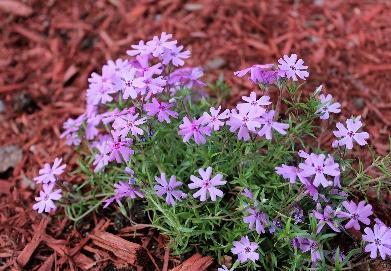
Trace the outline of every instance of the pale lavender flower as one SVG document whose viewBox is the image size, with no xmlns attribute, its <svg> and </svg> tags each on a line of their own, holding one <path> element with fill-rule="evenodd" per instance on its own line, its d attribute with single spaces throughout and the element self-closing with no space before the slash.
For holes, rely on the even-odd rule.
<svg viewBox="0 0 391 271">
<path fill-rule="evenodd" d="M 276 123 L 273 119 L 275 114 L 275 110 L 270 110 L 270 111 L 263 114 L 260 123 L 264 125 L 262 127 L 258 133 L 258 136 L 265 136 L 267 140 L 271 140 L 272 138 L 272 129 L 283 135 L 287 134 L 287 129 L 289 128 L 289 124 L 277 122 Z"/>
<path fill-rule="evenodd" d="M 98 149 L 98 153 L 95 156 L 93 164 L 95 166 L 94 171 L 94 172 L 98 172 L 100 171 L 107 166 L 110 160 L 110 154 L 109 156 L 110 149 L 109 144 L 108 146 L 107 141 L 104 141 L 99 144 L 95 147 Z"/>
<path fill-rule="evenodd" d="M 234 271 L 234 269 L 229 269 L 227 266 L 223 265 L 221 267 L 216 270 L 219 271 Z"/>
<path fill-rule="evenodd" d="M 123 92 L 123 98 L 127 100 L 130 96 L 133 99 L 135 99 L 139 93 L 141 88 L 145 87 L 145 84 L 143 80 L 143 77 L 136 77 L 137 69 L 133 68 L 129 68 L 131 69 L 123 70 L 121 73 L 118 79 L 116 80 L 115 85 L 115 89 L 124 91 Z"/>
<path fill-rule="evenodd" d="M 378 224 L 375 224 L 373 230 L 367 226 L 364 230 L 365 234 L 361 237 L 367 243 L 365 247 L 365 252 L 369 252 L 372 259 L 376 258 L 379 252 L 381 259 L 385 260 L 387 256 L 391 256 L 391 229 L 385 226 L 382 226 Z"/>
<path fill-rule="evenodd" d="M 60 135 L 60 138 L 66 138 L 66 141 L 67 145 L 73 145 L 78 146 L 81 142 L 81 140 L 79 136 L 78 137 L 78 132 L 81 126 L 85 120 L 87 115 L 83 114 L 81 115 L 75 119 L 70 118 L 65 121 L 63 125 L 64 132 Z"/>
<path fill-rule="evenodd" d="M 108 207 L 111 203 L 115 201 L 119 203 L 121 199 L 128 197 L 132 199 L 134 199 L 138 197 L 140 198 L 144 198 L 144 194 L 140 191 L 138 187 L 135 186 L 135 181 L 132 177 L 127 181 L 129 182 L 124 182 L 120 181 L 119 183 L 114 184 L 114 196 L 105 200 L 105 203 L 103 207 L 104 208 Z"/>
<path fill-rule="evenodd" d="M 153 56 L 157 57 L 161 56 L 164 52 L 166 50 L 173 50 L 176 46 L 177 42 L 176 40 L 170 41 L 171 38 L 172 40 L 172 34 L 167 34 L 166 32 L 162 32 L 160 38 L 158 36 L 154 36 L 153 39 L 147 42 L 147 46 L 149 46 Z"/>
<path fill-rule="evenodd" d="M 330 113 L 336 113 L 336 114 L 341 112 L 341 104 L 337 102 L 333 103 L 332 100 L 332 95 L 329 94 L 326 96 L 322 94 L 319 96 L 321 104 L 319 106 L 316 112 L 316 113 L 320 114 L 320 119 L 324 120 L 329 119 L 330 115 Z"/>
<path fill-rule="evenodd" d="M 126 108 L 120 111 L 118 108 L 113 109 L 115 110 L 109 111 L 108 111 L 100 115 L 102 121 L 105 125 L 113 122 L 119 117 L 124 115 L 131 114 L 133 114 L 132 115 L 136 113 L 136 109 L 134 106 L 130 106 L 132 107 Z"/>
<path fill-rule="evenodd" d="M 247 188 L 245 188 L 242 192 L 243 195 L 249 199 L 252 200 L 254 199 L 253 193 Z"/>
<path fill-rule="evenodd" d="M 87 140 L 91 140 L 95 138 L 99 133 L 99 131 L 97 128 L 97 127 L 101 121 L 101 116 L 99 115 L 89 115 L 86 122 L 85 135 Z M 96 113 L 94 112 L 90 113 L 92 114 Z"/>
<path fill-rule="evenodd" d="M 345 145 L 347 149 L 352 149 L 353 147 L 353 141 L 357 142 L 360 146 L 363 146 L 367 144 L 367 139 L 369 139 L 369 134 L 366 132 L 358 132 L 358 131 L 362 126 L 363 125 L 360 119 L 361 118 L 351 118 L 346 121 L 347 128 L 342 123 L 338 122 L 336 126 L 338 130 L 333 132 L 334 134 L 338 139 L 339 140 L 334 141 L 333 144 L 335 146 L 341 146 Z"/>
<path fill-rule="evenodd" d="M 183 119 L 183 123 L 179 126 L 179 133 L 183 138 L 184 143 L 189 141 L 191 137 L 194 137 L 194 140 L 198 145 L 207 143 L 206 142 L 206 140 L 205 136 L 210 136 L 211 134 L 211 128 L 207 126 L 202 125 L 202 119 L 197 119 L 189 120 L 189 118 L 185 116 Z"/>
<path fill-rule="evenodd" d="M 296 167 L 292 166 L 288 166 L 284 164 L 283 164 L 280 166 L 275 168 L 276 173 L 284 178 L 284 179 L 289 180 L 290 183 L 295 183 L 299 173 L 299 169 Z"/>
<path fill-rule="evenodd" d="M 313 210 L 313 213 L 316 219 L 319 220 L 317 227 L 317 233 L 320 233 L 323 228 L 326 224 L 333 230 L 336 232 L 340 232 L 336 223 L 334 220 L 335 218 L 335 212 L 332 208 L 332 207 L 328 205 L 324 209 L 322 214 L 322 210 L 321 209 L 319 213 L 317 210 Z"/>
<path fill-rule="evenodd" d="M 144 105 L 144 110 L 146 110 L 148 116 L 153 116 L 157 115 L 158 121 L 161 122 L 165 121 L 170 124 L 170 117 L 176 118 L 178 117 L 178 113 L 174 111 L 170 110 L 174 105 L 173 103 L 160 102 L 155 98 L 153 98 L 151 103 L 148 103 Z"/>
<path fill-rule="evenodd" d="M 182 52 L 183 46 L 175 46 L 171 49 L 166 49 L 163 54 L 161 58 L 162 59 L 162 63 L 165 65 L 169 64 L 170 62 L 176 67 L 183 66 L 184 64 L 184 60 L 182 59 L 186 59 L 190 57 L 190 51 L 187 50 L 183 51 Z"/>
<path fill-rule="evenodd" d="M 244 76 L 248 73 L 250 73 L 250 80 L 254 83 L 262 84 L 266 85 L 267 84 L 271 84 L 278 80 L 281 74 L 282 75 L 280 71 L 274 69 L 274 65 L 273 64 L 269 64 L 261 65 L 257 64 L 245 69 L 238 71 L 234 72 L 234 75 L 239 77 L 243 77 Z"/>
<path fill-rule="evenodd" d="M 45 163 L 43 169 L 42 167 L 39 171 L 39 176 L 35 177 L 34 180 L 38 183 L 42 183 L 46 184 L 49 183 L 55 183 L 57 179 L 57 176 L 61 175 L 64 171 L 66 165 L 64 164 L 61 165 L 62 161 L 62 158 L 55 158 L 55 159 L 52 166 L 51 167 L 49 163 Z"/>
<path fill-rule="evenodd" d="M 265 233 L 265 226 L 268 222 L 268 218 L 266 214 L 264 212 L 257 210 L 254 208 L 250 208 L 246 211 L 248 211 L 249 215 L 243 218 L 243 221 L 248 224 L 249 224 L 249 229 L 253 229 L 255 225 L 256 232 L 259 234 L 264 233 Z"/>
<path fill-rule="evenodd" d="M 197 68 L 183 68 L 177 69 L 170 74 L 169 73 L 168 80 L 168 84 L 170 85 L 170 89 L 171 95 L 175 95 L 178 89 L 183 88 L 187 88 L 189 89 L 203 87 L 207 85 L 199 79 L 203 76 L 203 70 L 199 67 L 195 67 Z"/>
<path fill-rule="evenodd" d="M 212 201 L 216 201 L 217 197 L 223 197 L 223 192 L 215 187 L 218 186 L 223 185 L 227 182 L 223 180 L 223 174 L 218 174 L 211 178 L 212 171 L 212 167 L 209 167 L 205 171 L 202 167 L 198 171 L 202 179 L 199 178 L 193 175 L 192 174 L 190 178 L 192 182 L 188 185 L 190 189 L 201 188 L 197 192 L 193 194 L 194 198 L 200 197 L 200 201 L 206 201 L 208 193 Z"/>
<path fill-rule="evenodd" d="M 40 195 L 39 197 L 35 197 L 35 200 L 38 202 L 33 205 L 33 210 L 37 210 L 38 213 L 47 212 L 49 212 L 56 209 L 56 207 L 53 201 L 59 200 L 62 197 L 60 188 L 54 191 L 53 190 L 54 186 L 54 183 L 46 184 L 43 185 L 43 189 L 44 190 L 40 191 Z"/>
<path fill-rule="evenodd" d="M 344 201 L 342 204 L 348 212 L 339 211 L 337 215 L 338 215 L 338 217 L 350 219 L 346 225 L 345 226 L 346 229 L 352 228 L 352 227 L 356 230 L 360 230 L 360 226 L 359 222 L 364 223 L 362 224 L 368 225 L 370 224 L 370 220 L 371 219 L 367 218 L 373 214 L 372 209 L 372 205 L 368 204 L 367 205 L 365 201 L 360 201 L 357 206 L 356 202 L 350 201 Z"/>
<path fill-rule="evenodd" d="M 298 167 L 302 169 L 302 177 L 309 177 L 315 175 L 313 182 L 314 187 L 318 187 L 321 183 L 324 188 L 331 185 L 329 181 L 326 179 L 325 175 L 334 177 L 340 174 L 339 165 L 336 163 L 326 163 L 324 154 L 317 155 L 312 153 L 310 157 L 306 161 L 305 163 L 300 163 Z"/>
<path fill-rule="evenodd" d="M 221 109 L 221 105 L 216 109 L 213 107 L 210 108 L 210 115 L 208 112 L 204 112 L 202 116 L 202 124 L 205 125 L 209 126 L 211 128 L 215 131 L 221 130 L 220 129 L 220 127 L 224 125 L 224 122 L 221 120 L 225 120 L 230 117 L 229 116 L 231 112 L 227 109 L 220 113 Z"/>
<path fill-rule="evenodd" d="M 136 114 L 128 114 L 118 117 L 114 122 L 112 126 L 120 136 L 124 138 L 127 137 L 127 136 L 130 131 L 133 136 L 142 135 L 144 134 L 144 131 L 140 128 L 138 127 L 146 122 L 146 117 L 143 117 L 138 119 L 138 113 Z"/>
<path fill-rule="evenodd" d="M 156 193 L 159 197 L 161 197 L 166 194 L 166 203 L 169 205 L 174 205 L 176 200 L 180 200 L 183 198 L 184 194 L 181 190 L 178 189 L 178 187 L 182 186 L 182 182 L 180 182 L 176 180 L 176 176 L 171 176 L 169 181 L 167 181 L 165 173 L 161 173 L 161 176 L 159 177 L 156 176 L 155 179 L 158 184 L 154 186 Z"/>
<path fill-rule="evenodd" d="M 246 141 L 250 139 L 250 132 L 256 133 L 256 129 L 261 127 L 260 118 L 265 111 L 265 109 L 258 107 L 254 107 L 246 106 L 248 107 L 242 107 L 238 112 L 234 109 L 231 113 L 230 118 L 227 123 L 230 127 L 230 132 L 234 132 L 238 130 L 238 138 Z"/>
<path fill-rule="evenodd" d="M 248 236 L 244 236 L 239 240 L 241 241 L 234 241 L 233 244 L 234 247 L 231 250 L 232 253 L 238 256 L 238 260 L 241 264 L 249 260 L 253 261 L 254 262 L 258 260 L 259 260 L 259 255 L 260 254 L 255 251 L 259 248 L 258 247 L 257 243 L 253 242 L 250 242 Z"/>
<path fill-rule="evenodd" d="M 277 61 L 281 65 L 278 65 L 279 69 L 284 73 L 285 77 L 294 81 L 298 80 L 297 76 L 302 79 L 305 80 L 309 75 L 308 71 L 307 70 L 308 66 L 303 66 L 304 62 L 302 59 L 298 59 L 296 54 L 292 54 L 288 57 L 289 56 L 285 55 Z"/>
<path fill-rule="evenodd" d="M 153 74 L 154 72 L 153 70 L 149 71 L 150 70 L 146 71 L 145 70 L 143 77 L 142 76 L 143 87 L 140 87 L 138 90 L 141 95 L 146 95 L 146 99 L 148 99 L 153 95 L 163 92 L 166 81 L 162 76 L 160 76 L 153 78 Z"/>
<path fill-rule="evenodd" d="M 133 156 L 134 152 L 131 148 L 132 140 L 133 139 L 127 138 L 123 138 L 119 137 L 119 135 L 112 131 L 112 138 L 111 140 L 107 142 L 110 149 L 109 150 L 109 162 L 114 160 L 118 163 L 125 162 L 125 163 L 129 161 L 132 154 Z"/>
<path fill-rule="evenodd" d="M 105 104 L 109 102 L 113 101 L 113 97 L 111 95 L 116 93 L 117 91 L 112 88 L 105 88 L 104 84 L 100 83 L 95 83 L 97 84 L 91 84 L 87 90 L 87 99 L 94 105 Z"/>
<path fill-rule="evenodd" d="M 150 46 L 146 45 L 144 41 L 142 40 L 141 39 L 137 45 L 131 45 L 132 50 L 127 50 L 126 53 L 130 56 L 142 55 L 141 56 L 152 54 L 151 53 L 153 49 Z"/>
<path fill-rule="evenodd" d="M 237 105 L 238 110 L 242 109 L 246 109 L 250 106 L 251 107 L 261 107 L 266 106 L 271 104 L 269 96 L 262 96 L 258 99 L 257 100 L 256 93 L 254 92 L 255 91 L 251 92 L 249 96 L 242 96 L 242 100 L 243 100 L 247 103 L 241 103 Z"/>
</svg>

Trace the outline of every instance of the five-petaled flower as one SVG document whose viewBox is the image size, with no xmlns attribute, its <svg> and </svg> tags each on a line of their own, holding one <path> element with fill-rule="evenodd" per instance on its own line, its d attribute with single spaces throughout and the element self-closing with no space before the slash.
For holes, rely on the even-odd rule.
<svg viewBox="0 0 391 271">
<path fill-rule="evenodd" d="M 248 211 L 249 215 L 243 218 L 243 221 L 248 224 L 249 224 L 249 229 L 253 229 L 255 225 L 256 232 L 259 234 L 264 233 L 265 233 L 265 226 L 268 222 L 268 218 L 266 214 L 264 212 L 257 210 L 254 208 L 250 208 L 246 211 Z"/>
<path fill-rule="evenodd" d="M 180 128 L 179 133 L 183 138 L 184 143 L 189 141 L 191 137 L 194 137 L 194 140 L 198 145 L 207 143 L 206 142 L 206 140 L 205 136 L 210 136 L 211 134 L 211 128 L 202 124 L 202 118 L 198 119 L 189 120 L 189 118 L 184 116 L 183 121 L 183 123 L 178 127 Z"/>
<path fill-rule="evenodd" d="M 304 62 L 302 59 L 298 59 L 296 54 L 292 54 L 288 57 L 289 56 L 285 55 L 277 61 L 281 65 L 278 65 L 279 69 L 284 73 L 285 77 L 294 81 L 298 80 L 297 76 L 302 79 L 305 80 L 309 75 L 308 71 L 307 70 L 308 66 L 303 66 Z"/>
<path fill-rule="evenodd" d="M 341 111 L 341 104 L 337 102 L 333 103 L 332 100 L 332 95 L 328 94 L 326 97 L 323 93 L 319 97 L 321 103 L 320 104 L 316 112 L 316 113 L 320 114 L 320 119 L 324 120 L 329 119 L 330 115 L 330 113 L 340 113 Z"/>
<path fill-rule="evenodd" d="M 50 184 L 43 184 L 43 189 L 44 190 L 40 191 L 40 195 L 39 197 L 35 197 L 35 200 L 38 202 L 33 205 L 33 210 L 37 210 L 38 213 L 46 212 L 50 212 L 51 210 L 55 210 L 56 208 L 53 201 L 55 201 L 59 200 L 62 196 L 61 194 L 61 190 L 59 189 L 53 191 L 54 185 L 56 184 L 52 183 L 48 183 Z"/>
<path fill-rule="evenodd" d="M 324 208 L 323 213 L 316 210 L 313 211 L 313 213 L 316 219 L 319 220 L 317 227 L 317 233 L 321 232 L 321 231 L 326 224 L 333 230 L 336 232 L 340 232 L 336 223 L 334 219 L 335 219 L 335 212 L 332 208 L 332 207 L 328 205 Z"/>
<path fill-rule="evenodd" d="M 227 182 L 223 180 L 223 174 L 218 174 L 211 178 L 212 171 L 212 167 L 209 167 L 205 170 L 201 167 L 198 171 L 202 179 L 199 178 L 193 175 L 192 174 L 190 178 L 192 182 L 188 185 L 190 189 L 194 189 L 199 188 L 199 190 L 195 193 L 193 195 L 194 198 L 200 197 L 200 201 L 206 201 L 208 193 L 212 201 L 216 201 L 217 197 L 223 197 L 223 192 L 215 187 L 223 185 Z"/>
<path fill-rule="evenodd" d="M 144 134 L 144 131 L 140 128 L 137 126 L 144 124 L 146 121 L 146 117 L 143 117 L 138 119 L 138 113 L 134 114 L 128 114 L 121 116 L 116 119 L 112 125 L 112 127 L 116 130 L 115 133 L 116 133 L 123 138 L 126 138 L 130 131 L 133 136 L 142 135 Z"/>
<path fill-rule="evenodd" d="M 358 132 L 358 131 L 362 126 L 363 125 L 360 119 L 361 118 L 351 118 L 346 121 L 346 128 L 342 123 L 338 122 L 336 126 L 338 130 L 333 132 L 334 134 L 338 139 L 333 142 L 333 147 L 341 146 L 345 145 L 347 149 L 352 149 L 353 147 L 353 141 L 357 142 L 360 146 L 363 146 L 367 144 L 367 139 L 369 138 L 369 134 L 366 132 Z"/>
<path fill-rule="evenodd" d="M 246 261 L 250 260 L 254 262 L 258 260 L 259 260 L 259 255 L 260 254 L 255 251 L 259 248 L 258 247 L 257 243 L 253 242 L 250 242 L 248 236 L 244 236 L 239 240 L 241 241 L 234 241 L 233 244 L 234 247 L 231 250 L 232 253 L 238 256 L 238 261 L 242 263 L 246 262 Z"/>
<path fill-rule="evenodd" d="M 362 224 L 368 225 L 370 224 L 370 220 L 371 219 L 367 218 L 373 214 L 372 209 L 372 205 L 368 204 L 367 205 L 365 201 L 360 201 L 357 205 L 355 202 L 351 201 L 344 201 L 342 204 L 348 212 L 340 211 L 337 214 L 338 217 L 350 219 L 346 225 L 345 226 L 346 229 L 352 228 L 352 227 L 356 230 L 360 230 L 360 226 L 359 222 L 364 223 Z"/>
<path fill-rule="evenodd" d="M 175 176 L 174 175 L 170 177 L 169 181 L 167 181 L 165 173 L 161 173 L 161 176 L 159 177 L 156 176 L 155 179 L 158 184 L 154 186 L 156 193 L 159 197 L 161 197 L 166 194 L 166 203 L 169 205 L 174 205 L 176 200 L 180 200 L 184 198 L 186 194 L 184 194 L 180 189 L 179 191 L 178 187 L 182 186 L 182 182 L 177 181 Z"/>
<path fill-rule="evenodd" d="M 149 116 L 153 116 L 157 115 L 158 121 L 161 122 L 165 121 L 170 124 L 170 117 L 176 118 L 178 117 L 178 113 L 174 111 L 170 110 L 174 105 L 173 103 L 160 102 L 155 98 L 153 98 L 151 103 L 144 104 L 144 108 L 147 112 L 148 117 Z"/>
<path fill-rule="evenodd" d="M 202 124 L 208 126 L 214 130 L 214 131 L 218 131 L 224 124 L 223 120 L 226 120 L 228 117 L 229 119 L 230 111 L 227 109 L 220 113 L 221 109 L 221 105 L 216 109 L 213 107 L 210 108 L 210 115 L 208 112 L 204 112 L 202 116 Z"/>
<path fill-rule="evenodd" d="M 364 230 L 365 234 L 361 237 L 367 243 L 365 247 L 365 252 L 370 252 L 370 256 L 372 259 L 376 258 L 379 250 L 380 257 L 385 260 L 387 256 L 391 256 L 391 229 L 383 225 L 375 224 L 373 230 L 367 226 Z"/>
<path fill-rule="evenodd" d="M 63 173 L 66 166 L 65 164 L 61 165 L 62 161 L 62 158 L 55 158 L 55 159 L 52 166 L 51 167 L 49 163 L 45 163 L 43 169 L 42 167 L 39 171 L 39 176 L 35 177 L 34 180 L 38 183 L 45 183 L 43 184 L 51 183 L 55 183 L 57 179 L 55 178 Z"/>
</svg>

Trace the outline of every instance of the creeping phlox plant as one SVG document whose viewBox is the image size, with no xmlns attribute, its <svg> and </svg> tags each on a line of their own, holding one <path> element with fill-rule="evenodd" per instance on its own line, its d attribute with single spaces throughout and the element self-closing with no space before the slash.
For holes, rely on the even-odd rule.
<svg viewBox="0 0 391 271">
<path fill-rule="evenodd" d="M 103 208 L 116 208 L 130 219 L 130 207 L 143 201 L 152 225 L 171 238 L 170 245 L 176 255 L 198 249 L 222 259 L 224 255 L 232 255 L 235 259 L 221 266 L 218 270 L 232 270 L 243 267 L 254 270 L 260 267 L 267 270 L 279 268 L 293 270 L 316 268 L 324 270 L 348 268 L 365 259 L 364 254 L 385 259 L 391 255 L 391 229 L 373 215 L 372 206 L 359 194 L 371 185 L 380 189 L 384 186 L 380 178 L 374 182 L 359 162 L 357 171 L 352 165 L 355 161 L 347 157 L 354 146 L 365 146 L 369 137 L 359 116 L 337 123 L 333 133 L 335 139 L 331 146 L 322 146 L 332 152 L 323 151 L 315 133 L 327 134 L 334 127 L 333 114 L 341 113 L 341 106 L 319 86 L 309 97 L 303 98 L 298 80 L 305 80 L 309 74 L 303 60 L 295 54 L 278 59 L 278 64 L 255 65 L 234 74 L 239 77 L 248 77 L 257 89 L 242 98 L 234 108 L 225 108 L 219 103 L 229 88 L 220 80 L 209 86 L 209 93 L 218 99 L 206 97 L 204 90 L 208 86 L 200 80 L 204 72 L 199 68 L 180 68 L 191 54 L 176 42 L 170 34 L 163 33 L 146 42 L 141 41 L 126 53 L 133 58 L 110 61 L 103 67 L 101 74 L 93 73 L 89 79 L 86 112 L 75 119 L 65 121 L 63 137 L 69 145 L 75 145 L 81 157 L 79 173 L 83 174 L 85 181 L 68 191 L 63 190 L 66 214 L 73 220 L 78 221 L 93 211 Z M 60 200 L 61 190 L 53 190 L 56 178 L 65 169 L 57 158 L 53 166 L 46 164 L 35 180 L 43 185 L 43 190 L 34 207 L 39 212 L 48 212 L 55 208 L 53 200 Z M 388 179 L 390 156 L 375 159 L 371 167 L 379 169 Z M 278 96 L 274 102 L 268 94 L 277 89 Z M 362 237 L 356 240 L 351 231 L 361 231 Z M 341 234 L 351 242 L 339 242 Z"/>
</svg>

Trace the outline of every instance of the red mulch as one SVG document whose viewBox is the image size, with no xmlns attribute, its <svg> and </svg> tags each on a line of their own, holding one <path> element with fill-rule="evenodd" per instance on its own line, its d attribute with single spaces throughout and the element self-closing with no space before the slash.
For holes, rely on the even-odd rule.
<svg viewBox="0 0 391 271">
<path fill-rule="evenodd" d="M 178 258 L 172 257 L 164 245 L 164 239 L 148 229 L 134 229 L 116 234 L 124 237 L 142 252 L 139 260 L 130 251 L 119 251 L 118 243 L 106 243 L 99 239 L 111 223 L 97 218 L 83 229 L 76 230 L 67 219 L 38 215 L 31 211 L 31 203 L 35 192 L 31 180 L 45 161 L 50 161 L 57 156 L 63 156 L 70 167 L 75 165 L 75 153 L 58 138 L 63 120 L 84 112 L 84 92 L 89 74 L 94 70 L 98 70 L 107 59 L 123 56 L 128 47 L 140 39 L 147 39 L 163 31 L 170 32 L 191 51 L 193 56 L 188 65 L 202 65 L 213 80 L 222 73 L 233 88 L 231 99 L 236 100 L 252 88 L 247 81 L 233 78 L 233 71 L 257 63 L 268 63 L 276 60 L 283 54 L 296 52 L 310 67 L 311 89 L 321 83 L 343 104 L 343 117 L 362 114 L 376 151 L 381 154 L 387 153 L 391 122 L 391 17 L 389 13 L 391 3 L 384 1 L 315 0 L 311 1 L 269 1 L 203 0 L 195 2 L 175 0 L 147 1 L 99 0 L 77 1 L 1 0 L 0 5 L 1 36 L 0 41 L 0 98 L 5 104 L 5 112 L 0 114 L 0 145 L 16 144 L 23 149 L 23 159 L 8 176 L 1 175 L 0 188 L 0 270 L 17 270 L 24 266 L 29 270 L 87 270 L 101 270 L 109 261 L 119 268 L 132 264 L 140 267 L 149 262 L 151 269 L 165 270 L 179 263 Z M 186 263 L 193 266 L 193 270 L 202 270 L 210 265 L 211 259 L 195 256 Z M 174 270 L 189 270 L 181 267 Z"/>
</svg>

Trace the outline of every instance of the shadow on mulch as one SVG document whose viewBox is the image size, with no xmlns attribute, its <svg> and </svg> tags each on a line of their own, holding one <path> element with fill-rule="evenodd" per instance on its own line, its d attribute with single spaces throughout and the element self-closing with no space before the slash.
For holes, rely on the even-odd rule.
<svg viewBox="0 0 391 271">
<path fill-rule="evenodd" d="M 68 220 L 55 217 L 46 218 L 30 211 L 35 192 L 31 181 L 45 161 L 51 161 L 53 157 L 62 156 L 71 169 L 76 166 L 76 155 L 58 138 L 63 121 L 84 112 L 84 94 L 89 74 L 99 69 L 106 60 L 122 56 L 128 47 L 140 39 L 146 39 L 163 31 L 170 32 L 191 50 L 193 56 L 187 64 L 202 66 L 207 72 L 207 80 L 215 80 L 221 73 L 232 87 L 230 101 L 235 102 L 250 91 L 252 86 L 246 81 L 233 77 L 233 71 L 253 64 L 273 62 L 283 54 L 296 52 L 310 66 L 311 84 L 304 87 L 310 91 L 322 83 L 341 103 L 344 109 L 340 119 L 354 115 L 362 115 L 376 152 L 383 154 L 388 151 L 391 120 L 391 30 L 390 3 L 383 1 L 374 2 L 337 0 L 333 1 L 316 0 L 291 3 L 287 1 L 228 1 L 201 0 L 194 4 L 179 0 L 165 1 L 125 1 L 119 0 L 75 1 L 49 1 L 29 0 L 27 5 L 19 1 L 2 0 L 0 4 L 1 35 L 0 44 L 0 101 L 5 108 L 0 107 L 0 145 L 18 145 L 23 151 L 23 158 L 6 173 L 1 173 L 0 188 L 0 270 L 22 266 L 30 270 L 50 270 L 53 265 L 57 270 L 99 268 L 112 260 L 114 265 L 127 264 L 134 255 L 115 254 L 115 244 L 107 243 L 100 234 L 115 224 L 94 217 L 84 231 L 76 231 Z M 148 258 L 157 270 L 165 270 L 180 263 L 182 259 L 171 257 L 161 236 L 147 228 L 139 229 L 126 226 L 129 230 L 125 238 L 147 248 Z M 213 260 L 196 256 L 188 260 L 187 265 L 192 265 L 194 270 L 204 270 Z M 79 182 L 76 176 L 66 180 L 72 183 Z M 121 237 L 121 229 L 115 235 Z M 377 270 L 391 270 L 384 267 Z"/>
</svg>

